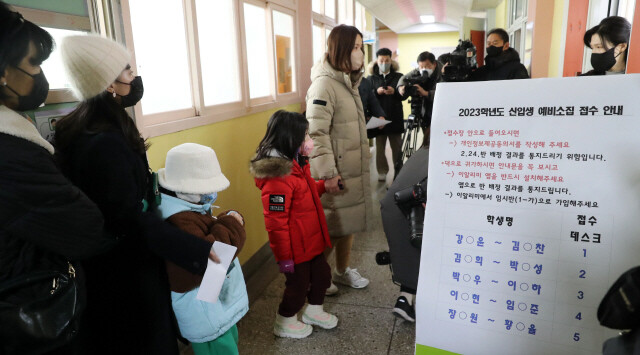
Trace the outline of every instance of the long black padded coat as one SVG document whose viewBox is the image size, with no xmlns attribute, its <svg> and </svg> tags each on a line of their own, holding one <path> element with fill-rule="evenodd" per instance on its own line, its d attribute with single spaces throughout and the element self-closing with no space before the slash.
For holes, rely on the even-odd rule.
<svg viewBox="0 0 640 355">
<path fill-rule="evenodd" d="M 87 133 L 81 134 L 69 150 L 62 153 L 63 170 L 75 184 L 83 190 L 99 207 L 105 217 L 105 230 L 118 244 L 108 252 L 83 262 L 87 281 L 87 309 L 84 316 L 84 322 L 75 345 L 77 354 L 115 354 L 120 353 L 143 354 L 178 354 L 176 338 L 178 333 L 171 305 L 170 291 L 165 265 L 166 259 L 195 274 L 204 275 L 211 244 L 184 232 L 160 219 L 152 212 L 143 212 L 143 199 L 146 195 L 150 178 L 148 163 L 145 154 L 139 154 L 128 145 L 123 134 L 115 129 L 93 134 Z"/>
</svg>

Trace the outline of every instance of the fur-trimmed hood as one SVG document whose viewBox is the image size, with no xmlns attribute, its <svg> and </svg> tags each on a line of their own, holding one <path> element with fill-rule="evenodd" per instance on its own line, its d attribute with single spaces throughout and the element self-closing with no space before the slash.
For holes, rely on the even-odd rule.
<svg viewBox="0 0 640 355">
<path fill-rule="evenodd" d="M 287 159 L 282 157 L 275 157 L 271 156 L 257 161 L 252 161 L 250 164 L 250 172 L 254 177 L 258 179 L 262 179 L 280 177 L 286 176 L 291 174 L 293 166 L 293 161 Z"/>
<path fill-rule="evenodd" d="M 367 67 L 367 73 L 370 75 L 376 74 L 377 76 L 379 73 L 379 67 L 377 63 L 377 61 L 373 60 L 375 61 L 370 62 Z M 397 61 L 393 60 L 391 62 L 391 66 L 390 73 L 399 71 L 399 64 Z"/>
</svg>

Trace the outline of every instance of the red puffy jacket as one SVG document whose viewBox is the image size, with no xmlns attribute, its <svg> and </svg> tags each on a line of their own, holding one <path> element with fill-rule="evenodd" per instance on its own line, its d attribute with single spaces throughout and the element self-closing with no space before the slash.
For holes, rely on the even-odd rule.
<svg viewBox="0 0 640 355">
<path fill-rule="evenodd" d="M 251 163 L 250 170 L 255 179 L 256 185 L 262 191 L 261 196 L 264 212 L 266 229 L 268 233 L 271 248 L 277 261 L 292 260 L 297 264 L 311 260 L 331 246 L 325 216 L 319 196 L 325 191 L 324 181 L 316 181 L 311 177 L 309 163 L 301 167 L 298 162 L 279 157 L 269 157 Z"/>
</svg>

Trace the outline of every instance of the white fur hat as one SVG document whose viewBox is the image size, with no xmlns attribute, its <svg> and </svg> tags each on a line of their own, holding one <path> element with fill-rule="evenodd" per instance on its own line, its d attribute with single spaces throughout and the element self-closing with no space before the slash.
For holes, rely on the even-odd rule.
<svg viewBox="0 0 640 355">
<path fill-rule="evenodd" d="M 130 62 L 130 53 L 125 47 L 110 39 L 93 34 L 92 35 L 70 36 L 63 39 L 60 46 L 60 50 L 65 70 L 71 82 L 75 96 L 81 100 L 86 100 L 96 96 L 106 90 L 117 78 Z"/>
<path fill-rule="evenodd" d="M 227 188 L 230 184 L 226 177 L 222 173 L 217 157 L 213 149 L 202 145 L 191 143 L 184 143 L 169 150 L 167 154 L 165 168 L 159 169 L 158 172 L 159 184 L 166 189 L 176 192 L 191 194 L 204 194 L 222 191 Z"/>
</svg>

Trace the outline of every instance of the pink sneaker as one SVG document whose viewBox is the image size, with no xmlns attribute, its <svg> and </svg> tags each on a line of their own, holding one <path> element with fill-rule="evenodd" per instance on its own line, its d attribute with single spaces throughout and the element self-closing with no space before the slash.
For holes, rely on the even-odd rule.
<svg viewBox="0 0 640 355">
<path fill-rule="evenodd" d="M 323 310 L 323 305 L 308 305 L 304 312 L 302 317 L 302 321 L 307 324 L 316 325 L 322 328 L 327 329 L 332 329 L 336 327 L 338 322 L 338 318 L 334 315 L 328 313 Z"/>
<path fill-rule="evenodd" d="M 311 334 L 313 329 L 310 325 L 303 323 L 297 320 L 297 315 L 290 317 L 284 317 L 278 314 L 277 313 L 273 331 L 275 335 L 281 337 L 294 338 L 298 339 L 305 338 Z"/>
</svg>

